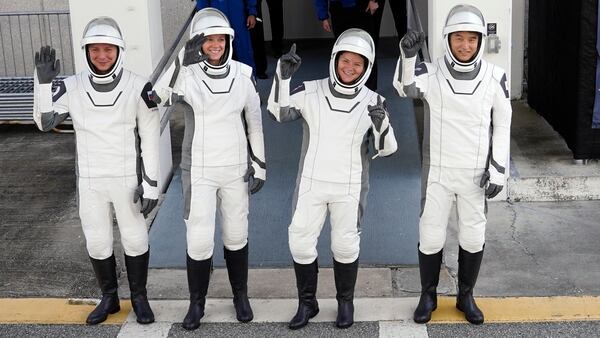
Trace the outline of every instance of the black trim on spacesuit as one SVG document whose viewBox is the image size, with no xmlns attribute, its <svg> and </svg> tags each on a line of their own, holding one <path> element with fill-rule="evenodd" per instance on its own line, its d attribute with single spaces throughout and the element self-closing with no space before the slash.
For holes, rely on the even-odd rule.
<svg viewBox="0 0 600 338">
<path fill-rule="evenodd" d="M 115 99 L 115 100 L 112 104 L 102 105 L 96 104 L 93 99 L 91 95 L 86 90 L 86 93 L 92 103 L 95 107 L 110 107 L 114 106 L 120 97 L 122 93 L 122 91 L 120 92 L 119 93 Z"/>
<path fill-rule="evenodd" d="M 184 101 L 180 101 L 179 104 L 181 105 L 184 117 L 184 124 L 185 126 L 183 139 L 181 145 L 181 159 L 180 168 L 190 171 L 191 167 L 193 154 L 192 153 L 192 144 L 194 139 L 195 127 L 195 121 L 193 109 L 188 103 Z"/>
<path fill-rule="evenodd" d="M 493 155 L 490 159 L 490 163 L 499 173 L 504 174 L 505 174 L 505 168 L 500 165 L 494 160 Z"/>
<path fill-rule="evenodd" d="M 505 95 L 505 98 L 509 98 L 509 94 L 508 90 L 506 86 L 507 80 L 506 73 L 504 73 L 500 81 L 501 88 L 502 88 Z"/>
<path fill-rule="evenodd" d="M 361 102 L 356 102 L 354 106 L 347 111 L 346 110 L 342 110 L 333 108 L 330 102 L 328 97 L 326 95 L 325 97 L 330 110 L 332 111 L 344 113 L 351 113 L 360 103 Z"/>
<path fill-rule="evenodd" d="M 308 149 L 310 142 L 310 128 L 306 120 L 302 119 L 302 142 L 299 161 L 298 167 L 298 171 L 296 181 L 294 193 L 292 200 L 292 215 L 295 213 L 299 195 L 299 188 L 303 173 L 305 159 Z M 312 180 L 310 180 L 310 181 L 312 185 Z"/>
<path fill-rule="evenodd" d="M 385 138 L 389 131 L 389 124 L 388 127 L 380 134 L 379 145 L 378 150 L 380 150 L 385 148 Z"/>
<path fill-rule="evenodd" d="M 330 82 L 332 81 L 328 81 L 329 88 L 332 95 L 337 98 L 349 99 L 353 99 L 354 98 L 360 93 L 360 90 L 355 91 L 355 93 L 349 95 L 347 94 L 343 94 L 339 92 L 335 89 L 335 85 Z"/>
<path fill-rule="evenodd" d="M 446 65 L 449 72 L 454 79 L 460 80 L 464 80 L 466 81 L 475 79 L 479 73 L 479 72 L 481 68 L 481 62 L 478 62 L 473 70 L 468 72 L 461 72 L 454 69 L 445 57 L 444 56 L 444 61 Z"/>
<path fill-rule="evenodd" d="M 428 69 L 425 62 L 421 62 L 415 66 L 415 73 L 414 71 L 415 76 L 419 76 L 428 73 Z M 400 70 L 400 75 L 398 79 L 401 83 L 401 67 Z"/>
<path fill-rule="evenodd" d="M 95 90 L 99 92 L 110 92 L 114 90 L 119 83 L 123 73 L 123 69 L 121 69 L 121 70 L 114 78 L 112 82 L 100 84 L 94 82 L 91 75 L 89 76 L 90 83 L 94 89 Z"/>
<path fill-rule="evenodd" d="M 142 184 L 143 177 L 142 172 L 141 146 L 141 139 L 139 135 L 138 129 L 137 125 L 133 130 L 134 134 L 135 143 L 136 157 L 136 169 L 137 183 L 138 185 Z"/>
<path fill-rule="evenodd" d="M 141 95 L 141 96 L 145 103 L 147 107 L 147 108 L 151 109 L 153 108 L 157 108 L 157 103 L 150 99 L 148 93 L 152 91 L 152 86 L 150 82 L 147 82 L 142 90 Z"/>
<path fill-rule="evenodd" d="M 372 129 L 368 129 L 363 138 L 363 141 L 361 145 L 361 160 L 362 164 L 361 183 L 361 189 L 359 195 L 359 202 L 357 210 L 357 231 L 361 233 L 362 225 L 362 220 L 366 207 L 367 197 L 369 189 L 369 179 L 370 159 L 369 154 L 370 150 L 369 147 L 374 141 L 374 137 Z"/>
<path fill-rule="evenodd" d="M 181 170 L 182 189 L 184 202 L 183 218 L 188 221 L 191 207 L 191 196 L 192 192 L 191 181 L 191 171 L 182 167 Z"/>
<path fill-rule="evenodd" d="M 157 187 L 157 181 L 149 178 L 146 173 L 144 165 L 143 159 L 142 157 L 141 164 L 142 174 L 144 181 L 153 187 Z"/>
<path fill-rule="evenodd" d="M 66 87 L 63 81 L 60 81 L 57 86 L 57 90 L 56 91 L 53 95 L 52 98 L 52 102 L 55 103 L 57 102 L 60 97 L 66 93 Z"/>
<path fill-rule="evenodd" d="M 211 74 L 207 71 L 208 69 L 209 68 L 205 66 L 200 68 L 203 70 L 203 71 L 209 78 L 214 79 L 221 79 L 225 78 L 229 75 L 231 68 L 229 64 L 226 68 L 226 71 L 222 74 Z"/>
<path fill-rule="evenodd" d="M 274 96 L 274 101 L 275 103 L 279 103 L 279 76 L 275 75 L 277 76 L 274 76 L 275 84 L 275 86 L 274 91 L 275 89 Z"/>
<path fill-rule="evenodd" d="M 214 92 L 207 83 L 203 80 L 202 81 L 206 87 L 211 93 L 212 94 L 225 94 L 230 93 L 231 90 L 235 81 L 235 77 L 233 77 L 229 89 L 226 91 L 218 92 Z"/>
<path fill-rule="evenodd" d="M 305 86 L 303 82 L 302 84 L 296 87 L 290 92 L 290 96 L 305 90 Z"/>
<path fill-rule="evenodd" d="M 472 95 L 476 92 L 478 88 L 481 83 L 481 81 L 479 81 L 471 93 L 466 93 L 456 92 L 453 87 L 451 83 L 448 79 L 446 79 L 447 83 L 448 83 L 449 87 L 452 91 L 454 94 L 459 95 Z"/>
</svg>

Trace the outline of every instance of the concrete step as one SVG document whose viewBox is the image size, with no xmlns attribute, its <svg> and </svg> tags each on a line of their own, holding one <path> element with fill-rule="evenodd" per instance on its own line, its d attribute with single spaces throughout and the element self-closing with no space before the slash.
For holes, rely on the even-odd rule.
<svg viewBox="0 0 600 338">
<path fill-rule="evenodd" d="M 512 101 L 513 115 L 511 135 L 511 174 L 508 183 L 508 198 L 513 201 L 554 201 L 595 200 L 600 199 L 600 164 L 598 160 L 574 161 L 572 153 L 564 140 L 541 116 L 528 106 L 525 101 Z"/>
</svg>

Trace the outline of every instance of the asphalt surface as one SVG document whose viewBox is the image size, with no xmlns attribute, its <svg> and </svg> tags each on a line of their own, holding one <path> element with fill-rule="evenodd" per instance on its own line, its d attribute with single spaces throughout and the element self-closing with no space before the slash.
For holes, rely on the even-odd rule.
<svg viewBox="0 0 600 338">
<path fill-rule="evenodd" d="M 272 337 L 375 337 L 382 337 L 383 331 L 377 322 L 357 322 L 350 328 L 345 330 L 337 329 L 332 321 L 322 323 L 312 323 L 303 329 L 296 331 L 289 330 L 286 323 L 261 323 L 255 324 L 207 323 L 203 324 L 196 331 L 187 331 L 182 328 L 179 322 L 169 327 L 168 337 L 229 337 L 233 338 Z M 430 338 L 459 337 L 465 338 L 506 337 L 599 337 L 600 323 L 596 322 L 545 322 L 538 323 L 485 324 L 478 326 L 463 324 L 435 324 L 426 326 L 426 333 Z M 0 325 L 0 337 L 38 337 L 42 338 L 69 337 L 118 337 L 120 327 L 115 325 L 102 325 L 93 327 L 81 325 Z"/>
</svg>

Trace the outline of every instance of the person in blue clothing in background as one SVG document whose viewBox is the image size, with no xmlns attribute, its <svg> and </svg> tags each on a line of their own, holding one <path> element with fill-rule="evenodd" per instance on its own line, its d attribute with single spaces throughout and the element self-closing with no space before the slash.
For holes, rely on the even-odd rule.
<svg viewBox="0 0 600 338">
<path fill-rule="evenodd" d="M 256 0 L 196 0 L 196 8 L 200 10 L 208 7 L 212 7 L 218 9 L 226 15 L 235 33 L 235 38 L 233 41 L 233 58 L 252 67 L 254 75 L 256 72 L 256 67 L 253 56 L 253 50 L 249 30 L 254 28 L 256 24 L 257 9 L 256 4 Z"/>
</svg>

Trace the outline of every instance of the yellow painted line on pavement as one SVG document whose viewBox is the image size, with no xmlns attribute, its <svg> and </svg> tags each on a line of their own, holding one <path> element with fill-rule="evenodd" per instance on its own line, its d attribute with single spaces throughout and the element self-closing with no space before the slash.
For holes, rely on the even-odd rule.
<svg viewBox="0 0 600 338">
<path fill-rule="evenodd" d="M 0 324 L 84 324 L 88 315 L 96 306 L 82 302 L 73 302 L 68 299 L 46 298 L 14 298 L 12 299 L 0 299 Z M 110 315 L 104 324 L 123 324 L 131 310 L 131 304 L 128 299 L 127 301 L 121 301 L 121 309 L 118 313 Z"/>
<path fill-rule="evenodd" d="M 600 320 L 600 297 L 593 296 L 570 297 L 566 296 L 558 296 L 554 297 L 508 297 L 504 298 L 476 297 L 476 302 L 483 312 L 486 323 L 495 322 L 499 323 L 506 322 L 543 322 L 566 321 L 587 321 Z M 449 323 L 466 322 L 464 314 L 455 307 L 456 297 L 438 297 L 438 308 L 433 313 L 431 323 Z"/>
<path fill-rule="evenodd" d="M 585 296 L 577 297 L 557 296 L 555 297 L 476 297 L 477 303 L 484 313 L 486 323 L 521 322 L 587 321 L 600 321 L 600 296 Z M 21 298 L 11 299 L 0 299 L 0 324 L 84 324 L 88 314 L 92 311 L 95 306 L 90 300 L 75 300 L 51 298 Z M 455 308 L 455 297 L 441 296 L 438 300 L 438 308 L 433 313 L 431 323 L 466 323 L 463 313 Z M 129 300 L 121 300 L 121 312 L 109 316 L 105 324 L 122 325 L 126 320 L 128 315 L 131 311 L 131 304 Z M 396 318 L 395 320 L 410 320 L 413 318 Z M 362 302 L 369 302 L 369 298 L 362 298 Z M 376 315 L 369 320 L 378 320 Z M 409 317 L 413 317 L 411 309 Z M 380 301 L 373 298 L 373 302 Z"/>
</svg>

